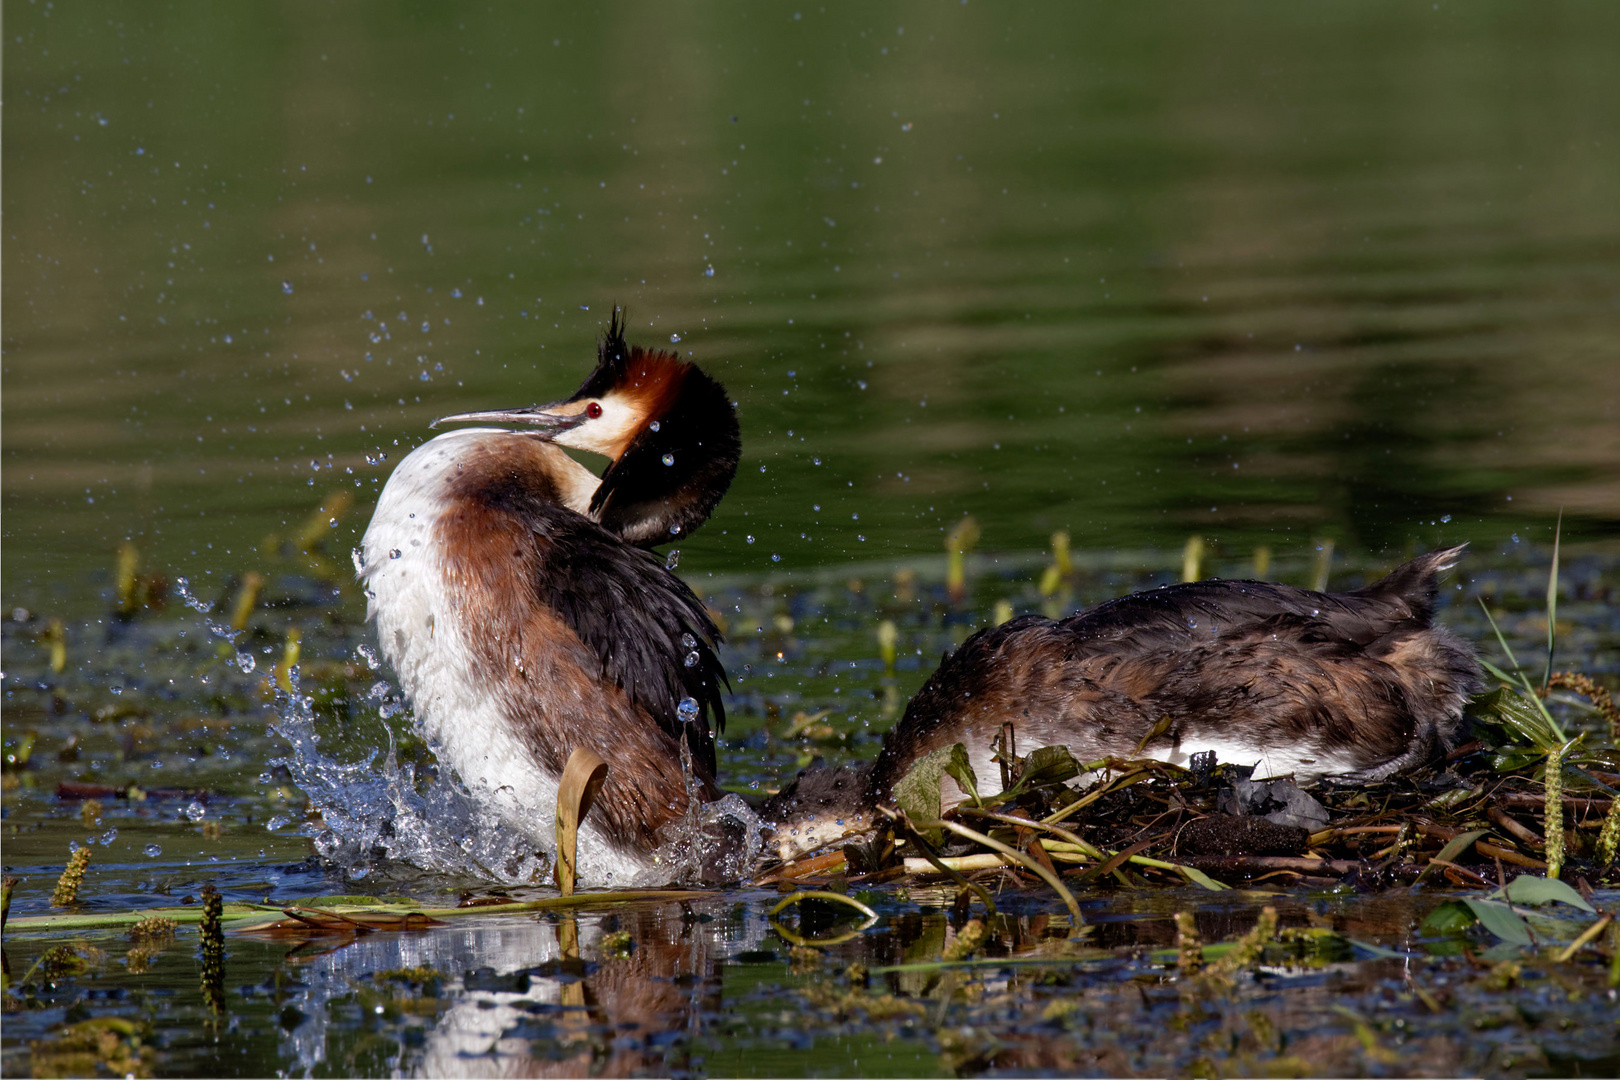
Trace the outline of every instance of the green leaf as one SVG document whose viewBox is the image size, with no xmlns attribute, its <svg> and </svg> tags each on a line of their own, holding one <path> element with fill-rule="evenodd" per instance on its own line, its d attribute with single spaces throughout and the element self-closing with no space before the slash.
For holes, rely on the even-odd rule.
<svg viewBox="0 0 1620 1080">
<path fill-rule="evenodd" d="M 976 777 L 964 745 L 958 742 L 950 748 L 950 756 L 945 766 L 945 772 L 955 780 L 960 788 L 977 807 L 981 801 L 978 793 Z"/>
<path fill-rule="evenodd" d="M 1469 897 L 1463 900 L 1479 921 L 1487 930 L 1504 941 L 1519 945 L 1531 945 L 1533 940 L 1527 923 L 1506 903 Z"/>
<path fill-rule="evenodd" d="M 1505 891 L 1507 899 L 1514 903 L 1532 906 L 1556 902 L 1568 904 L 1595 914 L 1595 910 L 1578 891 L 1563 881 L 1522 874 L 1507 885 Z"/>
<path fill-rule="evenodd" d="M 1378 958 L 1404 960 L 1423 959 L 1422 954 L 1416 954 L 1400 951 L 1373 943 L 1349 937 L 1348 942 L 1355 947 L 1365 951 Z M 1469 915 L 1469 925 L 1473 920 Z"/>
<path fill-rule="evenodd" d="M 1487 834 L 1489 830 L 1476 830 L 1462 833 L 1445 844 L 1441 850 L 1434 858 L 1446 862 L 1455 862 L 1459 855 L 1466 851 L 1479 839 Z M 1432 862 L 1427 865 L 1419 876 L 1420 881 L 1436 864 Z"/>
<path fill-rule="evenodd" d="M 1210 891 L 1225 891 L 1228 887 L 1216 881 L 1197 868 L 1181 864 L 1176 864 L 1175 868 L 1192 882 Z"/>
<path fill-rule="evenodd" d="M 966 752 L 960 743 L 934 751 L 918 760 L 894 788 L 895 802 L 904 813 L 915 822 L 937 820 L 941 813 L 941 780 L 954 751 Z M 938 844 L 940 831 L 936 828 L 924 831 L 931 844 Z"/>
<path fill-rule="evenodd" d="M 1019 787 L 1032 788 L 1062 783 L 1074 778 L 1080 774 L 1081 768 L 1067 747 L 1057 745 L 1038 748 L 1030 753 L 1026 761 L 1019 783 Z"/>
<path fill-rule="evenodd" d="M 1432 910 L 1420 926 L 1426 934 L 1445 936 L 1459 935 L 1464 932 L 1477 921 L 1474 912 L 1462 902 L 1453 900 L 1442 903 Z"/>
</svg>

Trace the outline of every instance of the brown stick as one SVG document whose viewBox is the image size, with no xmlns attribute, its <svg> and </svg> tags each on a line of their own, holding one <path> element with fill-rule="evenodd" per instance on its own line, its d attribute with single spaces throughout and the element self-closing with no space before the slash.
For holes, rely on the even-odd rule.
<svg viewBox="0 0 1620 1080">
<path fill-rule="evenodd" d="M 1612 799 L 1602 798 L 1589 798 L 1565 795 L 1563 801 L 1566 810 L 1599 813 L 1607 813 L 1612 803 Z M 1543 796 L 1539 795 L 1514 793 L 1494 796 L 1495 802 L 1503 806 L 1529 808 L 1540 810 L 1546 805 Z"/>
<path fill-rule="evenodd" d="M 1491 821 L 1503 830 L 1521 842 L 1540 848 L 1544 844 L 1543 839 L 1521 823 L 1515 820 L 1498 807 L 1493 807 L 1486 813 Z"/>
<path fill-rule="evenodd" d="M 1289 870 L 1307 873 L 1344 875 L 1356 869 L 1361 864 L 1350 860 L 1324 859 L 1278 856 L 1199 856 L 1182 860 L 1185 864 L 1201 870 L 1226 870 L 1243 872 Z"/>
<path fill-rule="evenodd" d="M 1475 843 L 1475 850 L 1483 857 L 1493 857 L 1502 862 L 1533 869 L 1546 869 L 1546 862 L 1526 856 L 1515 851 L 1481 841 Z"/>
</svg>

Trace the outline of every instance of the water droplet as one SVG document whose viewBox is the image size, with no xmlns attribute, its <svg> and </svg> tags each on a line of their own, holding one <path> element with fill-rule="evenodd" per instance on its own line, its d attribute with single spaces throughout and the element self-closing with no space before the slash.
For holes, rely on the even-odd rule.
<svg viewBox="0 0 1620 1080">
<path fill-rule="evenodd" d="M 377 670 L 380 665 L 379 657 L 374 649 L 368 644 L 362 643 L 356 647 L 356 653 L 365 663 L 370 670 Z"/>
<path fill-rule="evenodd" d="M 201 801 L 194 800 L 185 807 L 184 812 L 185 816 L 194 823 L 202 820 L 207 814 L 206 808 Z"/>
<path fill-rule="evenodd" d="M 282 291 L 286 294 L 290 294 L 294 291 L 294 287 L 290 281 L 284 281 L 281 283 Z"/>
<path fill-rule="evenodd" d="M 781 557 L 779 553 L 774 553 L 770 556 L 773 563 L 778 563 L 781 561 Z"/>
<path fill-rule="evenodd" d="M 667 466 L 673 466 L 675 459 L 673 453 L 665 453 L 662 457 L 663 464 Z"/>
<path fill-rule="evenodd" d="M 420 327 L 421 332 L 426 333 L 430 332 L 431 328 L 431 324 L 425 320 Z"/>
<path fill-rule="evenodd" d="M 650 430 L 655 433 L 660 431 L 661 427 L 661 422 L 658 420 L 652 420 L 649 425 Z"/>
<path fill-rule="evenodd" d="M 684 697 L 680 702 L 677 709 L 677 717 L 683 725 L 696 722 L 700 712 L 698 704 L 692 697 Z"/>
<path fill-rule="evenodd" d="M 390 559 L 399 559 L 402 554 L 401 549 L 390 549 L 389 556 Z"/>
<path fill-rule="evenodd" d="M 196 611 L 206 613 L 212 610 L 212 604 L 199 600 L 192 596 L 189 590 L 187 579 L 183 577 L 176 577 L 176 584 L 177 590 L 186 605 Z"/>
<path fill-rule="evenodd" d="M 266 822 L 266 831 L 274 832 L 288 825 L 292 820 L 290 816 L 285 814 L 279 814 L 272 817 Z"/>
<path fill-rule="evenodd" d="M 715 273 L 714 267 L 710 266 L 705 267 L 704 276 L 707 277 L 713 277 Z"/>
<path fill-rule="evenodd" d="M 104 846 L 109 845 L 118 837 L 118 829 L 115 827 L 111 827 L 99 837 L 98 842 Z"/>
<path fill-rule="evenodd" d="M 151 843 L 142 848 L 145 855 L 152 858 L 156 858 L 162 854 L 162 850 L 161 846 L 155 843 Z"/>
<path fill-rule="evenodd" d="M 671 570 L 676 569 L 679 563 L 680 555 L 680 549 L 671 549 L 667 555 L 665 563 L 665 568 Z"/>
<path fill-rule="evenodd" d="M 751 545 L 756 542 L 756 538 L 752 535 L 748 535 L 746 538 L 746 543 Z"/>
<path fill-rule="evenodd" d="M 250 652 L 244 651 L 238 653 L 235 658 L 235 662 L 239 669 L 244 673 L 252 673 L 256 667 L 256 659 Z"/>
<path fill-rule="evenodd" d="M 673 536 L 677 536 L 682 532 L 682 527 L 679 523 L 669 525 L 669 533 Z"/>
<path fill-rule="evenodd" d="M 694 635 L 688 632 L 681 635 L 681 643 L 684 648 L 689 649 L 694 649 L 697 645 L 697 640 Z"/>
<path fill-rule="evenodd" d="M 693 668 L 700 662 L 700 655 L 695 649 L 687 654 L 684 660 L 684 665 L 688 668 Z"/>
</svg>

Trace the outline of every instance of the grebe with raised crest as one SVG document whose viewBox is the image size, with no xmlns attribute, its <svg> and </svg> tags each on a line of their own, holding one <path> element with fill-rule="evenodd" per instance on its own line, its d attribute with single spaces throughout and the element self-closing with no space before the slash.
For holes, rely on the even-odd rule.
<svg viewBox="0 0 1620 1080">
<path fill-rule="evenodd" d="M 716 800 L 714 730 L 724 725 L 718 628 L 690 589 L 645 547 L 684 537 L 703 523 L 725 492 L 740 461 L 740 434 L 734 408 L 719 382 L 677 355 L 627 345 L 617 309 L 592 372 L 574 396 L 548 405 L 458 414 L 436 422 L 508 423 L 518 428 L 470 427 L 443 433 L 411 451 L 389 477 L 362 543 L 361 574 L 381 647 L 436 754 L 502 822 L 544 850 L 553 847 L 557 781 L 573 748 L 588 747 L 610 764 L 606 780 L 579 832 L 581 880 L 626 884 L 667 875 L 671 823 L 686 817 L 692 785 L 700 801 Z M 600 478 L 565 452 L 564 446 L 604 454 L 611 462 Z M 689 748 L 692 779 L 682 771 L 681 739 Z"/>
</svg>

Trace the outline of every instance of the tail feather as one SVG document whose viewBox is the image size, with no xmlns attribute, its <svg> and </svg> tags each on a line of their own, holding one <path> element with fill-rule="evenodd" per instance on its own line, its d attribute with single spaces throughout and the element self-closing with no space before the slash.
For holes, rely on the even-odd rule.
<svg viewBox="0 0 1620 1080">
<path fill-rule="evenodd" d="M 1385 577 L 1357 591 L 1356 595 L 1398 598 L 1406 603 L 1416 617 L 1426 621 L 1432 614 L 1438 595 L 1438 583 L 1441 575 L 1456 566 L 1468 545 L 1464 544 L 1424 554 L 1412 559 L 1398 567 Z"/>
</svg>

